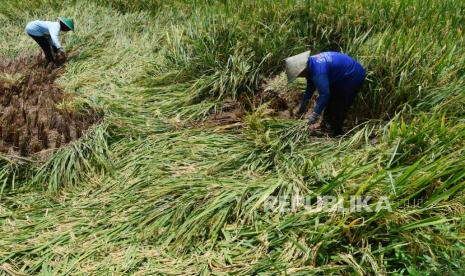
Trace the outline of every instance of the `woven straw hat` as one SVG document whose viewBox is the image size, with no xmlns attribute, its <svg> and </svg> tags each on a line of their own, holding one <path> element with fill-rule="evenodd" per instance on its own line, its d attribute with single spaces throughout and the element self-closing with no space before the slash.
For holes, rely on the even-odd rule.
<svg viewBox="0 0 465 276">
<path fill-rule="evenodd" d="M 286 67 L 286 74 L 288 79 L 288 83 L 292 82 L 305 70 L 307 66 L 307 62 L 310 55 L 310 51 L 307 51 L 302 53 L 285 59 Z"/>
</svg>

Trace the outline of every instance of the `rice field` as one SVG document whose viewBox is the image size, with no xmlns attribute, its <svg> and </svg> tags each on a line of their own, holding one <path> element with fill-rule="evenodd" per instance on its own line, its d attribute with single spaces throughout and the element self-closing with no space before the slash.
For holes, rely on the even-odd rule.
<svg viewBox="0 0 465 276">
<path fill-rule="evenodd" d="M 0 4 L 1 67 L 19 58 L 32 63 L 40 49 L 24 32 L 25 23 L 35 19 L 53 20 L 63 15 L 76 19 L 76 33 L 61 34 L 62 43 L 71 56 L 49 88 L 71 96 L 47 103 L 44 108 L 72 114 L 101 114 L 73 138 L 47 150 L 47 155 L 20 154 L 20 149 L 0 152 L 0 275 L 271 275 L 357 274 L 362 275 L 463 275 L 465 271 L 465 43 L 465 1 L 453 0 L 350 0 L 330 2 L 311 0 L 243 1 L 75 0 L 10 0 Z M 349 116 L 347 134 L 340 139 L 308 134 L 305 121 L 292 117 L 297 98 L 305 87 L 305 81 L 286 85 L 282 59 L 309 49 L 314 53 L 327 50 L 341 51 L 355 57 L 367 70 L 367 80 Z M 1 97 L 26 74 L 7 68 L 0 73 Z M 2 128 L 6 114 L 2 105 Z"/>
</svg>

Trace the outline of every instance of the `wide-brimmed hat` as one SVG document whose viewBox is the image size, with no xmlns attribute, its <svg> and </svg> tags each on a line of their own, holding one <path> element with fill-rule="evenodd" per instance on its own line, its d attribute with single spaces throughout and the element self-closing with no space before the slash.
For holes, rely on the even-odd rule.
<svg viewBox="0 0 465 276">
<path fill-rule="evenodd" d="M 307 51 L 294 56 L 285 59 L 286 67 L 286 74 L 288 79 L 288 83 L 290 83 L 296 79 L 306 68 L 307 66 L 307 62 L 310 55 L 310 51 Z"/>
</svg>

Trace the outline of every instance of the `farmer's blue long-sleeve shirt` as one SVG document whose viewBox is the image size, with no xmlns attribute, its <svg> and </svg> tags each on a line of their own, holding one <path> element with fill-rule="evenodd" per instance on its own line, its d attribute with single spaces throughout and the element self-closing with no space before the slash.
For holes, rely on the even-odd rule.
<svg viewBox="0 0 465 276">
<path fill-rule="evenodd" d="M 314 92 L 315 88 L 318 90 L 319 96 L 313 111 L 320 115 L 327 105 L 330 97 L 331 91 L 348 90 L 355 88 L 364 79 L 365 71 L 359 63 L 350 57 L 344 54 L 336 52 L 324 52 L 319 54 L 309 57 L 308 61 L 307 80 L 307 86 L 301 106 L 301 111 L 305 111 L 306 107 Z"/>
</svg>

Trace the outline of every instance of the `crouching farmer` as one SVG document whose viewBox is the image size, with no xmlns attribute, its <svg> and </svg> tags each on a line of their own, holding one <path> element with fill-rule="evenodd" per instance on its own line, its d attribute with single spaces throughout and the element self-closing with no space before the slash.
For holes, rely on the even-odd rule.
<svg viewBox="0 0 465 276">
<path fill-rule="evenodd" d="M 307 81 L 307 87 L 298 112 L 301 117 L 306 112 L 308 104 L 315 89 L 318 90 L 319 97 L 308 120 L 309 128 L 316 129 L 320 127 L 319 119 L 322 112 L 324 111 L 322 126 L 330 131 L 330 136 L 338 136 L 342 134 L 342 128 L 348 112 L 353 102 L 365 79 L 365 70 L 359 63 L 350 57 L 344 54 L 336 52 L 324 52 L 310 57 L 310 51 L 308 51 L 286 59 L 286 72 L 289 83 L 293 81 L 298 77 L 306 77 Z"/>
<path fill-rule="evenodd" d="M 58 62 L 58 59 L 65 59 L 66 55 L 61 44 L 59 38 L 59 34 L 61 30 L 65 32 L 70 31 L 74 31 L 74 24 L 73 20 L 65 17 L 59 17 L 59 19 L 57 22 L 47 21 L 33 21 L 28 23 L 25 29 L 26 33 L 33 38 L 42 49 L 48 62 Z"/>
</svg>

